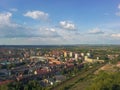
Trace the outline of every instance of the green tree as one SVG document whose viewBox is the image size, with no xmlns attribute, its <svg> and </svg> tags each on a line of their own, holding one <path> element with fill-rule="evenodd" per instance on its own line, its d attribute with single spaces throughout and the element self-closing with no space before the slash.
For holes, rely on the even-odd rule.
<svg viewBox="0 0 120 90">
<path fill-rule="evenodd" d="M 102 71 L 98 74 L 100 75 L 95 76 L 95 79 L 94 77 L 93 82 L 86 90 L 120 90 L 120 73 L 119 72 L 117 73 L 109 73 Z"/>
</svg>

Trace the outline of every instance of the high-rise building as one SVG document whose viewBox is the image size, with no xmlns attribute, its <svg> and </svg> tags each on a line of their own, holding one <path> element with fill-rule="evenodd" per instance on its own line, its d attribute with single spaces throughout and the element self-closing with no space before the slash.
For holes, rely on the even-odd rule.
<svg viewBox="0 0 120 90">
<path fill-rule="evenodd" d="M 70 57 L 73 57 L 73 53 L 71 51 L 69 54 Z"/>
<path fill-rule="evenodd" d="M 84 55 L 84 53 L 81 53 L 82 58 Z"/>
<path fill-rule="evenodd" d="M 75 58 L 77 61 L 78 57 L 78 54 L 76 52 L 75 54 Z"/>
<path fill-rule="evenodd" d="M 86 54 L 88 55 L 86 56 L 91 57 L 91 54 L 89 53 Z"/>
<path fill-rule="evenodd" d="M 64 57 L 67 57 L 67 52 L 64 52 Z"/>
</svg>

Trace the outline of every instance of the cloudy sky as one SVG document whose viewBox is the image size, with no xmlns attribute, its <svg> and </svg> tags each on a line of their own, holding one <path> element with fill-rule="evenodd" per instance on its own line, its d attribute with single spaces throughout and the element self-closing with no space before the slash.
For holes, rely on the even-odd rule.
<svg viewBox="0 0 120 90">
<path fill-rule="evenodd" d="M 73 44 L 120 44 L 120 0 L 0 0 L 0 45 L 48 45 L 48 44 L 52 45 Z"/>
</svg>

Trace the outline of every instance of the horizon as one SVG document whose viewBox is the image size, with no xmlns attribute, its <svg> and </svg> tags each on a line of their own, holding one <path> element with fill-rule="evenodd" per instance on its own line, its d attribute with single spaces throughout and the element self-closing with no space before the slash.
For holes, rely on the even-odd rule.
<svg viewBox="0 0 120 90">
<path fill-rule="evenodd" d="M 0 46 L 3 45 L 120 45 L 120 0 L 115 1 L 113 0 L 90 0 L 92 1 L 84 0 L 70 0 L 72 1 L 66 0 L 62 0 L 58 1 L 54 0 L 46 0 L 48 1 L 38 0 L 35 1 L 31 0 L 25 0 L 27 1 L 22 0 L 18 1 L 14 0 L 10 1 L 11 0 L 1 0 L 0 7 Z"/>
<path fill-rule="evenodd" d="M 120 44 L 38 44 L 40 45 L 32 44 L 26 44 L 22 45 L 18 44 L 20 45 L 16 44 L 10 44 L 12 45 L 8 44 L 10 45 L 0 45 L 1 46 L 120 46 Z"/>
</svg>

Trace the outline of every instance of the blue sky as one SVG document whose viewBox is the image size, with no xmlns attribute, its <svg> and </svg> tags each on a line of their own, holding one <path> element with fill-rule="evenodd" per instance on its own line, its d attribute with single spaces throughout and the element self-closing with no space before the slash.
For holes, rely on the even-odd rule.
<svg viewBox="0 0 120 90">
<path fill-rule="evenodd" d="M 120 44 L 120 0 L 1 0 L 0 3 L 0 44 L 3 45 L 38 45 L 59 44 L 57 45 L 66 44 Z"/>
</svg>

